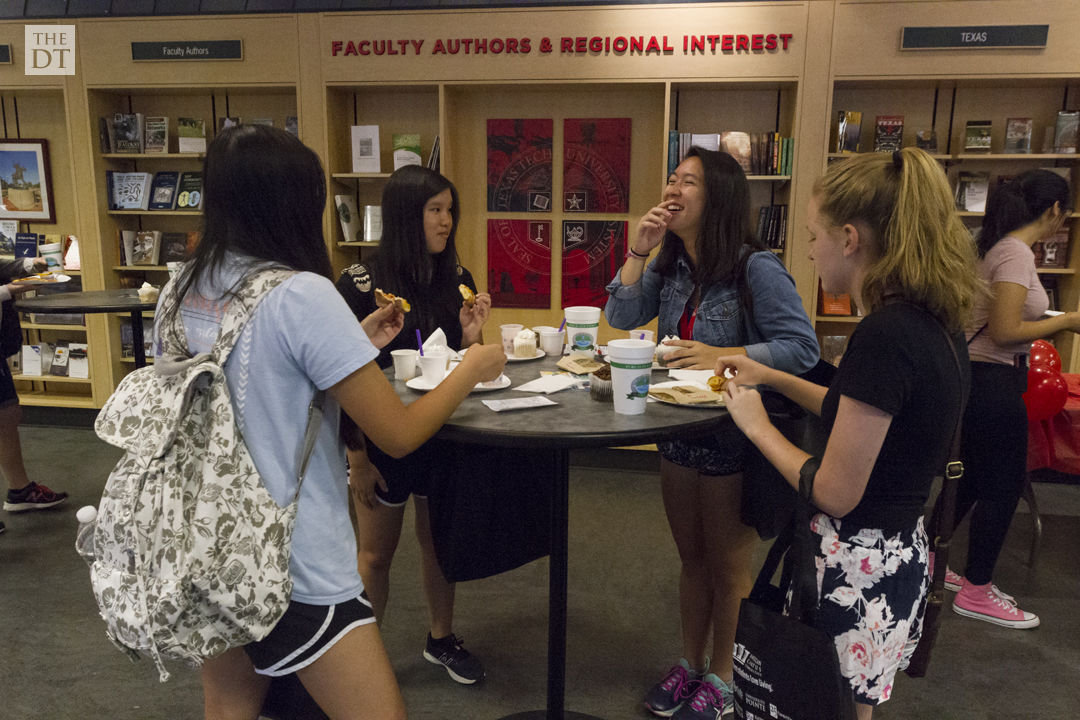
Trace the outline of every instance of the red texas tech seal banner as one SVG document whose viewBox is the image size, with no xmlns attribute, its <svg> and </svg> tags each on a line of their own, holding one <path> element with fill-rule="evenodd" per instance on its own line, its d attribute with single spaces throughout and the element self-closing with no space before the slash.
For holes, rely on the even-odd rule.
<svg viewBox="0 0 1080 720">
<path fill-rule="evenodd" d="M 631 118 L 618 118 L 604 119 L 564 119 L 563 211 L 589 213 L 627 213 L 628 209 L 631 149 Z"/>
<path fill-rule="evenodd" d="M 488 219 L 488 290 L 494 306 L 501 307 L 549 309 L 550 305 L 551 269 L 551 238 L 552 224 L 550 220 L 539 221 L 504 219 Z"/>
<path fill-rule="evenodd" d="M 488 119 L 487 126 L 488 212 L 552 212 L 552 167 L 553 123 L 552 119 Z"/>
<path fill-rule="evenodd" d="M 623 221 L 607 220 L 563 221 L 562 307 L 582 305 L 603 307 L 607 299 L 605 288 L 621 265 L 626 249 L 627 222 Z"/>
</svg>

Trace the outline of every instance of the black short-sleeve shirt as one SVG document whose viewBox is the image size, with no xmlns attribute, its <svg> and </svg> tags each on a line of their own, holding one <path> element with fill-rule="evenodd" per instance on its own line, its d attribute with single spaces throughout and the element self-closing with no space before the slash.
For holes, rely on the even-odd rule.
<svg viewBox="0 0 1080 720">
<path fill-rule="evenodd" d="M 952 338 L 961 362 L 959 371 L 941 327 L 931 314 L 907 302 L 893 302 L 866 316 L 853 332 L 837 372 L 822 403 L 822 418 L 831 433 L 841 394 L 892 414 L 893 418 L 862 498 L 854 510 L 842 519 L 857 526 L 897 530 L 911 526 L 922 513 L 934 477 L 941 474 L 949 452 L 959 410 L 961 393 L 966 397 L 970 376 L 966 345 L 959 333 Z"/>
<path fill-rule="evenodd" d="M 416 348 L 416 329 L 425 338 L 440 326 L 446 335 L 449 348 L 459 349 L 462 341 L 462 331 L 459 315 L 463 299 L 456 284 L 448 287 L 431 288 L 427 299 L 406 297 L 413 309 L 404 315 L 404 325 L 401 331 L 388 345 L 381 349 L 377 364 L 384 369 L 392 364 L 391 351 L 402 348 Z M 348 267 L 342 272 L 335 285 L 358 319 L 362 319 L 375 310 L 374 288 L 378 287 L 385 291 L 399 294 L 400 290 L 391 286 L 378 285 L 368 263 L 359 263 Z M 477 290 L 470 271 L 458 265 L 458 283 L 468 286 L 475 294 Z"/>
</svg>

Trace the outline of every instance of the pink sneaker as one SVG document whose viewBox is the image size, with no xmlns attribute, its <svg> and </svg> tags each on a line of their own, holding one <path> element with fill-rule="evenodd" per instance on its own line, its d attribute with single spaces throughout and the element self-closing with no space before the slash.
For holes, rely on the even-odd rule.
<svg viewBox="0 0 1080 720">
<path fill-rule="evenodd" d="M 985 621 L 1004 627 L 1019 629 L 1027 629 L 1037 627 L 1040 623 L 1039 618 L 1034 614 L 1019 609 L 1014 602 L 1007 600 L 989 583 L 979 586 L 971 585 L 965 581 L 953 601 L 953 611 L 963 616 Z"/>
<path fill-rule="evenodd" d="M 946 571 L 944 583 L 944 587 L 948 590 L 955 592 L 959 592 L 963 584 L 963 577 L 946 567 Z"/>
</svg>

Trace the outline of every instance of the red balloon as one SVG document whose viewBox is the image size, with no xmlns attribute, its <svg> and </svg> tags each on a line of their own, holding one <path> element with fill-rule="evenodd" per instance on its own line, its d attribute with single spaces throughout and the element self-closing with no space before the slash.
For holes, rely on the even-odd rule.
<svg viewBox="0 0 1080 720">
<path fill-rule="evenodd" d="M 1042 365 L 1046 366 L 1060 373 L 1062 365 L 1060 356 L 1054 346 L 1045 340 L 1040 339 L 1035 341 L 1031 345 L 1031 349 L 1029 363 L 1031 366 Z"/>
<path fill-rule="evenodd" d="M 1029 422 L 1037 422 L 1051 417 L 1058 413 L 1064 406 L 1068 398 L 1068 386 L 1063 376 L 1055 370 L 1043 365 L 1033 365 L 1028 372 L 1028 382 L 1027 391 L 1022 395 L 1027 411 Z"/>
</svg>

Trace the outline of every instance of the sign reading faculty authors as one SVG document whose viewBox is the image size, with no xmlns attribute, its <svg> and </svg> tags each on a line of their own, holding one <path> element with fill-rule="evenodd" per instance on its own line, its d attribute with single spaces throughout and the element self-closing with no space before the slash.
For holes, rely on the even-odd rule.
<svg viewBox="0 0 1080 720">
<path fill-rule="evenodd" d="M 159 41 L 131 42 L 132 61 L 178 61 L 243 60 L 243 48 L 241 40 L 215 40 L 211 41 Z"/>
<path fill-rule="evenodd" d="M 24 38 L 25 48 L 24 63 L 24 75 L 75 75 L 75 25 L 26 25 Z"/>
<path fill-rule="evenodd" d="M 670 37 L 666 35 L 564 36 L 557 38 L 495 37 L 438 38 L 431 42 L 422 38 L 366 38 L 345 40 L 335 39 L 330 41 L 330 56 L 396 56 L 502 55 L 557 54 L 565 56 L 639 56 L 702 55 L 706 56 L 787 52 L 793 40 L 792 33 L 766 33 L 734 34 L 701 34 Z"/>
</svg>

